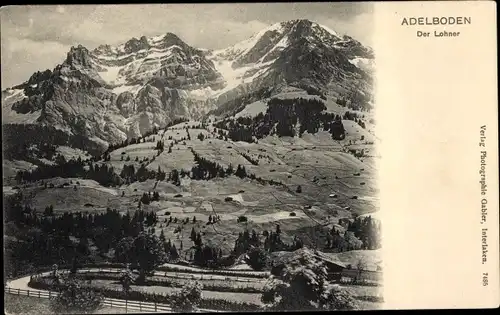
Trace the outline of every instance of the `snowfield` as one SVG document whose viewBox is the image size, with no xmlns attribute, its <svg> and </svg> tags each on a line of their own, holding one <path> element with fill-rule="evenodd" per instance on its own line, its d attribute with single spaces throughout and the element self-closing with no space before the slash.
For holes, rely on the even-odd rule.
<svg viewBox="0 0 500 315">
<path fill-rule="evenodd" d="M 358 57 L 350 60 L 348 61 L 357 67 L 362 69 L 365 70 L 373 71 L 375 67 L 375 62 L 373 59 L 361 58 Z"/>
</svg>

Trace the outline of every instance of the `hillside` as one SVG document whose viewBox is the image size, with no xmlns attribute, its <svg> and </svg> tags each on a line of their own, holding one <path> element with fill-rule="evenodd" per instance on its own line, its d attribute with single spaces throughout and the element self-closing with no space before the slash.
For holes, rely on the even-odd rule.
<svg viewBox="0 0 500 315">
<path fill-rule="evenodd" d="M 355 264 L 365 252 L 368 260 L 380 247 L 380 223 L 369 216 L 379 210 L 376 161 L 378 157 L 372 94 L 373 51 L 355 40 L 308 20 L 294 20 L 274 24 L 246 40 L 224 49 L 213 51 L 192 47 L 174 34 L 135 38 L 117 46 L 102 45 L 92 50 L 79 46 L 71 48 L 65 60 L 53 69 L 35 73 L 24 83 L 2 91 L 2 126 L 4 133 L 4 211 L 6 222 L 8 273 L 13 275 L 56 263 L 66 264 L 77 259 L 82 263 L 128 263 L 130 249 L 139 237 L 147 237 L 156 251 L 151 260 L 162 258 L 161 263 L 195 265 L 199 268 L 224 269 L 252 265 L 245 256 L 257 247 L 269 255 L 278 252 L 291 252 L 304 246 L 321 250 L 346 264 Z"/>
<path fill-rule="evenodd" d="M 133 38 L 119 46 L 102 45 L 92 50 L 80 45 L 70 49 L 65 60 L 53 69 L 35 73 L 23 83 L 2 91 L 2 123 L 8 140 L 21 132 L 29 136 L 25 128 L 34 132 L 37 136 L 16 138 L 17 147 L 7 150 L 14 156 L 22 155 L 35 159 L 46 158 L 35 149 L 43 145 L 32 141 L 43 141 L 41 135 L 58 133 L 56 145 L 65 145 L 92 153 L 103 152 L 107 146 L 135 137 L 142 136 L 154 128 L 162 128 L 178 118 L 201 119 L 207 114 L 223 116 L 230 112 L 234 115 L 246 105 L 294 88 L 356 110 L 368 110 L 372 107 L 371 85 L 371 72 L 365 65 L 373 63 L 373 51 L 348 36 L 340 37 L 333 31 L 309 20 L 294 20 L 275 24 L 257 33 L 249 39 L 222 50 L 209 51 L 192 47 L 173 33 L 151 37 Z M 27 152 L 19 142 L 26 147 L 36 146 Z"/>
</svg>

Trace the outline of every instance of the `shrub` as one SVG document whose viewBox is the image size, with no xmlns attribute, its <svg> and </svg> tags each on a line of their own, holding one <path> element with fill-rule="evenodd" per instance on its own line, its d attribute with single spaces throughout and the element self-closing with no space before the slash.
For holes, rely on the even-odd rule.
<svg viewBox="0 0 500 315">
<path fill-rule="evenodd" d="M 92 313 L 99 309 L 103 300 L 103 295 L 90 288 L 81 286 L 80 283 L 73 279 L 71 280 L 67 280 L 65 284 L 60 287 L 58 295 L 51 300 L 50 307 L 55 313 L 65 313 L 67 314 L 71 312 L 86 313 Z"/>
<path fill-rule="evenodd" d="M 296 215 L 296 213 L 295 212 L 291 212 L 289 215 L 293 217 L 297 216 Z"/>
<path fill-rule="evenodd" d="M 268 264 L 269 258 L 267 254 L 263 249 L 259 248 L 253 248 L 248 252 L 246 261 L 249 266 L 253 269 L 257 271 L 260 271 L 264 269 Z"/>
<path fill-rule="evenodd" d="M 225 200 L 227 202 L 233 201 L 233 198 L 231 197 L 226 197 Z"/>
<path fill-rule="evenodd" d="M 124 292 L 125 291 L 105 288 L 97 288 L 94 290 L 109 298 L 123 299 L 127 299 L 130 301 L 140 301 L 162 303 L 170 304 L 172 300 L 172 295 L 168 295 L 134 291 L 130 291 L 128 295 Z M 209 299 L 201 299 L 199 306 L 201 308 L 231 311 L 255 311 L 260 309 L 258 305 L 242 302 L 237 302 L 220 299 Z M 48 282 L 46 278 L 40 278 L 34 279 L 27 285 L 32 288 L 43 290 L 48 290 L 53 289 L 52 284 Z M 98 279 L 117 279 L 117 275 L 105 275 L 100 274 Z M 256 274 L 249 274 L 250 277 Z"/>
<path fill-rule="evenodd" d="M 337 286 L 330 289 L 327 284 L 328 273 L 324 262 L 316 260 L 312 252 L 307 251 L 302 253 L 294 263 L 283 264 L 275 266 L 274 278 L 270 279 L 267 283 L 261 298 L 262 302 L 270 306 L 271 310 L 285 311 L 290 310 L 296 311 L 303 310 L 343 310 L 355 308 L 354 299 L 350 296 L 348 292 L 342 290 Z"/>
<path fill-rule="evenodd" d="M 323 307 L 329 310 L 353 310 L 358 308 L 357 302 L 346 290 L 341 288 L 337 285 L 335 285 L 329 289 L 323 302 L 322 301 Z"/>
<path fill-rule="evenodd" d="M 238 223 L 246 222 L 248 221 L 247 217 L 242 215 L 243 216 L 239 216 L 237 220 Z"/>
<path fill-rule="evenodd" d="M 190 282 L 184 286 L 180 292 L 172 297 L 171 304 L 172 310 L 175 312 L 193 312 L 197 307 L 200 303 L 202 299 L 202 285 L 197 282 Z"/>
</svg>

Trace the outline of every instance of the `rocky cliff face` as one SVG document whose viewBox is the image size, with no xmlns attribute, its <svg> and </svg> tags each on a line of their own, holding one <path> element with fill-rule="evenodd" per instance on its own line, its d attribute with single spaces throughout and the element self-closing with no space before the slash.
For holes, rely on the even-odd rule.
<svg viewBox="0 0 500 315">
<path fill-rule="evenodd" d="M 241 89 L 248 93 L 272 87 L 277 92 L 282 88 L 288 86 L 294 86 L 306 89 L 312 89 L 327 95 L 332 87 L 340 86 L 344 89 L 349 88 L 358 90 L 362 93 L 367 95 L 371 94 L 372 84 L 372 72 L 374 57 L 373 51 L 350 37 L 346 36 L 341 36 L 334 31 L 326 27 L 308 20 L 295 20 L 275 24 L 264 30 L 247 40 L 225 49 L 212 52 L 208 57 L 213 60 L 216 68 L 233 88 L 225 90 L 223 89 L 214 94 L 219 107 L 241 96 Z"/>
<path fill-rule="evenodd" d="M 70 49 L 65 60 L 53 69 L 35 73 L 24 83 L 2 92 L 2 111 L 7 115 L 1 120 L 3 124 L 29 123 L 55 127 L 70 134 L 81 135 L 103 145 L 119 142 L 127 138 L 139 136 L 155 126 L 160 127 L 177 118 L 181 117 L 197 119 L 218 108 L 224 108 L 247 95 L 258 95 L 259 91 L 266 91 L 266 95 L 285 86 L 311 87 L 326 93 L 332 85 L 354 86 L 368 94 L 371 86 L 371 73 L 369 68 L 374 56 L 371 50 L 348 36 L 341 36 L 325 27 L 307 20 L 295 20 L 275 24 L 256 34 L 247 40 L 222 50 L 208 51 L 191 47 L 171 32 L 161 36 L 134 38 L 116 47 L 102 45 L 91 51 L 81 45 Z"/>
</svg>

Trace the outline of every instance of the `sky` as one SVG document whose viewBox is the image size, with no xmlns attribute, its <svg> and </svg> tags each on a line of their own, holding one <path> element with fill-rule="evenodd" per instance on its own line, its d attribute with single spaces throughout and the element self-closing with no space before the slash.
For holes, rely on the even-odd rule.
<svg viewBox="0 0 500 315">
<path fill-rule="evenodd" d="M 313 3 L 289 3 L 280 3 L 155 4 L 141 5 L 66 5 L 8 6 L 0 8 L 1 38 L 2 89 L 24 82 L 35 72 L 53 68 L 58 64 L 62 63 L 71 46 L 82 45 L 91 50 L 102 44 L 117 45 L 125 42 L 133 37 L 160 35 L 169 32 L 176 34 L 189 45 L 199 48 L 216 49 L 224 48 L 246 39 L 262 29 L 274 23 L 295 19 L 307 19 L 324 25 L 341 34 L 348 34 L 365 45 L 372 46 L 373 24 L 373 4 L 360 2 L 330 3 L 321 2 Z"/>
</svg>

